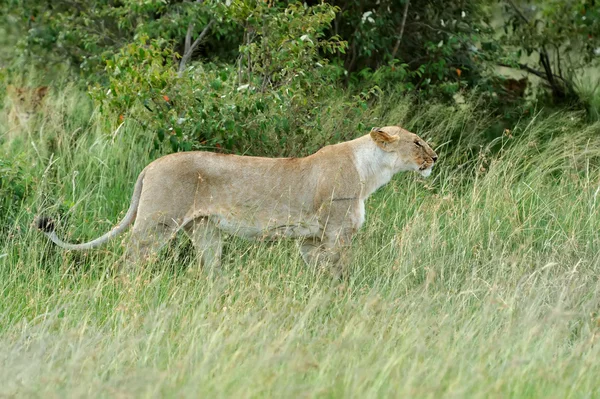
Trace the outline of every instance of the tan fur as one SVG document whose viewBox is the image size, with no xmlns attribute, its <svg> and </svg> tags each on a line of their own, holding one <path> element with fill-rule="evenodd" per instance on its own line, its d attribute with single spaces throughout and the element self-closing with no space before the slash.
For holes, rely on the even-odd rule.
<svg viewBox="0 0 600 399">
<path fill-rule="evenodd" d="M 7 96 L 9 100 L 9 108 L 8 119 L 12 131 L 28 129 L 32 119 L 41 109 L 48 90 L 48 86 L 41 86 L 33 88 L 29 87 L 18 87 L 10 85 L 7 88 Z"/>
<path fill-rule="evenodd" d="M 325 147 L 314 154 L 303 158 L 282 158 L 278 159 L 218 154 L 207 152 L 187 152 L 168 155 L 149 164 L 140 175 L 128 213 L 120 224 L 104 236 L 85 244 L 68 244 L 60 241 L 52 231 L 47 233 L 55 243 L 69 249 L 86 249 L 100 245 L 123 230 L 135 219 L 128 257 L 132 262 L 155 253 L 177 231 L 183 228 L 190 236 L 199 253 L 202 264 L 215 267 L 220 263 L 223 233 L 258 239 L 273 239 L 281 237 L 301 238 L 301 255 L 308 264 L 329 264 L 337 274 L 343 269 L 342 256 L 346 251 L 352 236 L 364 222 L 364 202 L 376 189 L 385 184 L 399 171 L 418 171 L 427 176 L 437 158 L 435 152 L 419 137 L 397 126 L 373 129 L 369 134 L 351 141 Z"/>
</svg>

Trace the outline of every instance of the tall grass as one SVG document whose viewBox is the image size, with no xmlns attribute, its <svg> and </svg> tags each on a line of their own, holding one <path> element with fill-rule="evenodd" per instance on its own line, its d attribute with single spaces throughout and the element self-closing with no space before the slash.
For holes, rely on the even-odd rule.
<svg viewBox="0 0 600 399">
<path fill-rule="evenodd" d="M 296 397 L 595 397 L 600 395 L 600 241 L 597 234 L 600 228 L 600 124 L 584 125 L 578 114 L 540 115 L 520 124 L 490 146 L 478 148 L 477 135 L 487 122 L 472 102 L 462 111 L 443 106 L 414 108 L 399 98 L 376 107 L 370 113 L 350 115 L 331 102 L 329 127 L 402 123 L 436 143 L 441 158 L 430 180 L 402 173 L 367 202 L 367 223 L 355 239 L 350 281 L 340 283 L 303 266 L 294 242 L 261 243 L 230 238 L 226 248 L 222 277 L 186 277 L 185 268 L 195 259 L 186 238 L 179 237 L 158 260 L 128 281 L 107 277 L 105 271 L 119 261 L 122 250 L 119 240 L 101 250 L 73 254 L 53 247 L 29 225 L 39 212 L 61 215 L 60 233 L 72 240 L 90 239 L 108 230 L 125 213 L 136 176 L 150 159 L 151 133 L 127 124 L 113 140 L 105 120 L 94 114 L 80 92 L 70 87 L 52 92 L 45 116 L 29 131 L 21 131 L 21 139 L 1 144 L 0 157 L 24 165 L 29 196 L 12 208 L 0 249 L 0 396 L 101 397 L 159 396 Z"/>
</svg>

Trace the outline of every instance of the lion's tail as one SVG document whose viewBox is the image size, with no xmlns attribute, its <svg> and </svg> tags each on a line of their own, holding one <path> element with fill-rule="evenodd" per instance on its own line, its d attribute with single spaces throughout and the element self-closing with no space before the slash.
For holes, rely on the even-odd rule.
<svg viewBox="0 0 600 399">
<path fill-rule="evenodd" d="M 39 217 L 36 222 L 38 228 L 46 235 L 57 245 L 63 248 L 71 250 L 85 250 L 94 248 L 102 245 L 111 239 L 122 233 L 136 218 L 139 202 L 143 185 L 143 179 L 145 174 L 145 170 L 140 173 L 136 182 L 130 206 L 126 214 L 120 222 L 111 230 L 105 234 L 91 241 L 85 243 L 77 244 L 68 243 L 61 240 L 56 234 L 53 220 L 47 217 Z"/>
</svg>

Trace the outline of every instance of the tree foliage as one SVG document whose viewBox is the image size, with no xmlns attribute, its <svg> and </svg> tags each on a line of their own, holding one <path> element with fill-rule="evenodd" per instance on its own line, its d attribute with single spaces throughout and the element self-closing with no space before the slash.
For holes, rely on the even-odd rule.
<svg viewBox="0 0 600 399">
<path fill-rule="evenodd" d="M 536 0 L 525 3 L 517 3 L 513 0 L 505 0 L 504 10 L 508 17 L 508 22 L 504 28 L 504 35 L 501 40 L 507 59 L 504 63 L 542 78 L 547 84 L 555 99 L 572 101 L 578 97 L 574 83 L 578 71 L 585 67 L 596 67 L 600 59 L 600 5 L 593 0 L 564 1 L 560 0 Z M 524 54 L 530 57 L 535 56 L 536 62 L 521 62 Z"/>
<path fill-rule="evenodd" d="M 21 25 L 23 36 L 17 45 L 35 60 L 46 63 L 49 59 L 60 62 L 68 61 L 73 67 L 81 70 L 89 76 L 103 69 L 105 60 L 141 35 L 173 42 L 175 46 L 181 46 L 189 26 L 195 31 L 201 30 L 212 18 L 222 22 L 226 12 L 225 4 L 216 0 L 197 1 L 129 0 L 100 0 L 91 2 L 84 0 L 8 0 L 6 13 L 9 20 Z M 226 23 L 218 23 L 213 30 L 211 40 L 206 43 L 214 57 L 222 56 L 238 45 L 237 29 Z"/>
<path fill-rule="evenodd" d="M 233 0 L 224 2 L 215 0 L 198 1 L 164 0 L 102 0 L 91 2 L 80 0 L 9 0 L 12 19 L 27 28 L 20 46 L 34 54 L 41 54 L 45 63 L 50 53 L 59 61 L 69 60 L 71 64 L 87 73 L 94 73 L 103 68 L 103 61 L 140 36 L 170 41 L 176 53 L 184 54 L 186 37 L 190 29 L 194 38 L 213 20 L 211 28 L 198 53 L 214 61 L 232 62 L 250 46 L 257 46 L 256 38 L 260 36 L 265 54 L 253 62 L 260 68 L 279 68 L 279 63 L 270 57 L 291 56 L 295 50 L 291 48 L 276 48 L 268 44 L 270 34 L 285 25 L 300 33 L 304 19 L 298 17 L 301 13 L 291 11 L 293 7 L 328 8 L 322 15 L 332 20 L 326 30 L 317 33 L 348 43 L 348 49 L 316 46 L 312 51 L 318 51 L 346 71 L 346 80 L 361 80 L 371 71 L 394 64 L 403 65 L 402 69 L 413 73 L 389 75 L 412 82 L 409 88 L 424 88 L 432 83 L 447 82 L 456 87 L 459 80 L 473 80 L 477 78 L 481 64 L 473 52 L 473 44 L 487 31 L 485 9 L 480 2 L 461 1 L 448 3 L 441 0 L 414 1 L 372 0 L 360 0 L 298 3 L 288 2 Z M 277 20 L 271 18 L 276 14 L 282 15 Z M 400 38 L 401 27 L 406 33 Z"/>
<path fill-rule="evenodd" d="M 320 54 L 344 51 L 345 44 L 336 37 L 325 37 L 324 33 L 335 16 L 336 8 L 326 3 L 310 7 L 297 3 L 290 4 L 282 13 L 260 2 L 251 7 L 244 2 L 233 2 L 230 6 L 230 24 L 236 23 L 245 27 L 244 42 L 235 63 L 206 63 L 192 65 L 181 75 L 173 65 L 177 57 L 168 41 L 141 35 L 105 62 L 109 81 L 107 91 L 105 85 L 96 85 L 93 91 L 95 100 L 109 113 L 136 120 L 152 131 L 157 131 L 156 146 L 167 139 L 173 150 L 190 150 L 193 144 L 239 151 L 245 151 L 251 148 L 253 153 L 277 153 L 302 132 L 302 128 L 317 110 L 316 105 L 322 93 L 334 84 L 340 73 L 339 68 L 330 65 Z M 272 123 L 279 134 L 273 135 Z"/>
<path fill-rule="evenodd" d="M 497 75 L 497 65 L 511 66 L 544 79 L 554 99 L 570 100 L 579 96 L 575 82 L 576 70 L 595 65 L 600 55 L 600 6 L 592 0 L 563 1 L 465 0 L 331 0 L 327 1 L 173 0 L 8 0 L 1 6 L 7 21 L 20 28 L 21 36 L 18 47 L 29 61 L 69 63 L 89 83 L 94 98 L 108 116 L 137 122 L 155 134 L 157 148 L 167 141 L 172 150 L 186 150 L 199 145 L 257 153 L 272 153 L 278 149 L 296 145 L 308 129 L 319 129 L 319 100 L 337 85 L 347 85 L 357 96 L 355 106 L 373 101 L 382 92 L 407 92 L 450 99 L 457 93 L 473 89 L 486 92 L 485 98 L 495 109 L 521 102 L 528 80 L 505 79 Z"/>
<path fill-rule="evenodd" d="M 489 17 L 485 2 L 463 1 L 412 0 L 357 0 L 343 1 L 335 0 L 331 2 L 341 7 L 334 24 L 333 32 L 347 40 L 349 44 L 348 52 L 340 57 L 345 69 L 350 73 L 359 72 L 354 76 L 359 79 L 372 71 L 387 69 L 384 74 L 386 80 L 398 83 L 399 80 L 409 83 L 408 89 L 425 89 L 440 84 L 446 91 L 454 92 L 462 85 L 475 85 L 485 69 L 482 58 L 478 56 L 475 44 L 483 39 L 491 31 L 487 24 Z"/>
</svg>

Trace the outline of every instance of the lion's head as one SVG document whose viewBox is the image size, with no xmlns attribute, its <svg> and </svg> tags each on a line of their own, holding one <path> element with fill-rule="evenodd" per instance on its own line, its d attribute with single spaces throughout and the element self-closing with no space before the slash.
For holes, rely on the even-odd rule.
<svg viewBox="0 0 600 399">
<path fill-rule="evenodd" d="M 33 87 L 18 87 L 9 85 L 7 88 L 7 94 L 12 103 L 13 111 L 21 124 L 27 124 L 32 117 L 40 110 L 43 104 L 43 101 L 48 92 L 48 86 Z"/>
<path fill-rule="evenodd" d="M 371 130 L 370 135 L 373 140 L 380 148 L 386 152 L 395 154 L 397 158 L 395 166 L 397 171 L 408 170 L 412 170 L 420 172 L 424 177 L 428 177 L 431 173 L 434 164 L 438 158 L 437 154 L 433 150 L 425 141 L 415 134 L 404 129 L 398 126 L 389 126 L 381 128 L 376 127 Z"/>
</svg>

